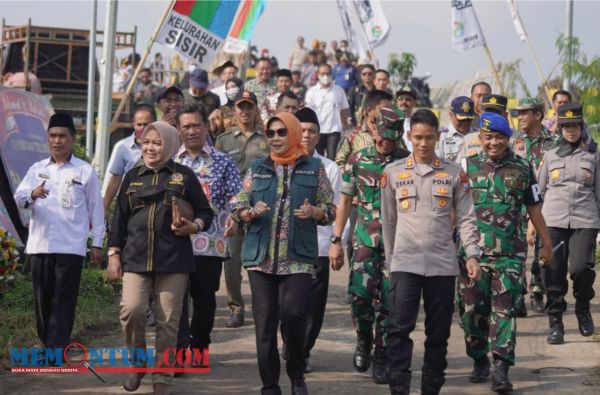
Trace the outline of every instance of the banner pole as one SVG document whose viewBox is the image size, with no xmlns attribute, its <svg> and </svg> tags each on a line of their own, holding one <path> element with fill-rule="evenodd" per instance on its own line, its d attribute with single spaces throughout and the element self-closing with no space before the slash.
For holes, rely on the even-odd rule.
<svg viewBox="0 0 600 395">
<path fill-rule="evenodd" d="M 136 82 L 138 76 L 151 50 L 157 36 L 169 13 L 175 1 L 176 0 L 170 0 L 156 28 L 149 41 L 144 53 L 137 66 L 132 76 L 125 92 L 115 112 L 111 123 L 110 132 L 115 131 L 117 121 Z"/>
</svg>

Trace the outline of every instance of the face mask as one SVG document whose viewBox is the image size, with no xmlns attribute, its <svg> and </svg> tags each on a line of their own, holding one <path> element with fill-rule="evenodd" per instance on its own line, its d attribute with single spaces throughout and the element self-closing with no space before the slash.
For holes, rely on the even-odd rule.
<svg viewBox="0 0 600 395">
<path fill-rule="evenodd" d="M 239 92 L 240 90 L 239 86 L 234 88 L 226 89 L 226 95 L 229 100 L 233 100 Z"/>
<path fill-rule="evenodd" d="M 195 65 L 191 64 L 187 66 L 188 70 L 190 73 L 194 71 L 196 67 Z"/>
<path fill-rule="evenodd" d="M 320 83 L 324 85 L 329 85 L 332 81 L 332 77 L 329 75 L 319 75 L 318 78 Z"/>
</svg>

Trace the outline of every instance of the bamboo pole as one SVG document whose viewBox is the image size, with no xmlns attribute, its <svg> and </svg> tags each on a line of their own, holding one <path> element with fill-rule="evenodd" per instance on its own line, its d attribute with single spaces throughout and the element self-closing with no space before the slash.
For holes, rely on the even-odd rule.
<svg viewBox="0 0 600 395">
<path fill-rule="evenodd" d="M 501 95 L 506 97 L 506 93 L 502 84 L 499 77 L 497 69 L 494 62 L 490 51 L 484 38 L 483 49 L 491 69 L 495 81 L 498 86 Z M 512 127 L 513 123 L 512 117 L 510 112 L 507 107 L 507 115 L 509 123 Z"/>
<path fill-rule="evenodd" d="M 115 112 L 111 122 L 110 133 L 116 129 L 116 124 L 128 98 L 130 96 L 139 74 L 149 54 L 157 36 L 173 5 L 176 0 L 170 0 L 155 30 L 152 35 L 143 55 L 134 72 L 131 78 L 127 88 Z"/>
</svg>

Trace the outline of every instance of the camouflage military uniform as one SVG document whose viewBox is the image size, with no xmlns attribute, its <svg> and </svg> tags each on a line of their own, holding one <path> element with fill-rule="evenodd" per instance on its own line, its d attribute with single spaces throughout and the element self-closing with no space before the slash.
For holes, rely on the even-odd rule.
<svg viewBox="0 0 600 395">
<path fill-rule="evenodd" d="M 383 325 L 388 313 L 388 295 L 389 283 L 383 272 L 384 266 L 384 254 L 380 215 L 380 180 L 384 167 L 395 160 L 408 155 L 406 151 L 396 150 L 389 155 L 384 156 L 379 154 L 374 146 L 369 148 L 365 148 L 351 155 L 346 165 L 342 180 L 341 193 L 356 198 L 358 202 L 357 211 L 357 221 L 354 239 L 354 251 L 351 263 L 351 274 L 349 291 L 353 296 L 351 311 L 357 332 L 362 333 L 371 332 L 375 318 L 374 300 L 380 301 L 382 305 L 376 321 L 375 336 L 375 346 L 383 346 Z"/>
<path fill-rule="evenodd" d="M 542 128 L 540 136 L 535 138 L 531 138 L 524 133 L 519 133 L 511 142 L 511 148 L 513 152 L 530 162 L 533 167 L 536 174 L 540 166 L 543 157 L 545 153 L 558 145 L 558 136 L 553 134 L 543 127 Z M 544 290 L 538 258 L 539 249 L 537 239 L 533 259 L 531 263 L 531 278 L 528 289 L 534 295 L 540 297 L 544 294 Z M 527 227 L 527 213 L 524 207 L 523 212 L 524 219 L 522 223 L 522 231 L 525 235 Z M 524 274 L 523 278 L 526 287 L 526 279 Z"/>
<path fill-rule="evenodd" d="M 460 271 L 459 292 L 465 308 L 462 318 L 468 355 L 476 360 L 484 357 L 490 347 L 495 359 L 502 359 L 513 366 L 515 358 L 514 353 L 516 337 L 516 313 L 523 296 L 523 287 L 521 279 L 523 262 L 526 255 L 526 242 L 520 230 L 522 205 L 534 205 L 541 202 L 541 197 L 531 164 L 510 151 L 503 159 L 497 161 L 489 159 L 486 153 L 473 154 L 463 162 L 471 185 L 481 239 L 479 244 L 483 254 L 480 262 L 482 269 L 482 278 L 477 281 L 470 280 L 464 271 Z"/>
</svg>

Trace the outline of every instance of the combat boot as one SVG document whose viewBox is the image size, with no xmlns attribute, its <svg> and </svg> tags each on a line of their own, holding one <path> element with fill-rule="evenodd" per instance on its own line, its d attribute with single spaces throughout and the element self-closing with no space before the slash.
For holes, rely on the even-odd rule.
<svg viewBox="0 0 600 395">
<path fill-rule="evenodd" d="M 445 382 L 444 376 L 427 374 L 428 373 L 423 373 L 422 377 L 421 386 L 421 395 L 439 395 L 441 388 Z"/>
<path fill-rule="evenodd" d="M 373 340 L 373 336 L 371 332 L 363 332 L 365 333 L 357 332 L 357 344 L 353 359 L 353 364 L 356 371 L 360 372 L 364 372 L 368 370 L 370 366 L 371 362 L 371 351 Z"/>
<path fill-rule="evenodd" d="M 543 294 L 536 294 L 538 293 L 532 295 L 530 299 L 531 308 L 537 313 L 543 313 L 545 310 L 545 308 L 543 300 Z"/>
<path fill-rule="evenodd" d="M 549 315 L 549 321 L 550 327 L 549 334 L 547 338 L 547 343 L 555 345 L 564 344 L 564 327 L 562 319 L 562 315 Z"/>
<path fill-rule="evenodd" d="M 491 365 L 488 357 L 484 356 L 483 358 L 477 359 L 474 362 L 474 367 L 472 371 L 469 376 L 469 381 L 472 383 L 482 383 L 488 381 L 490 374 L 490 367 Z"/>
<path fill-rule="evenodd" d="M 401 373 L 392 373 L 388 371 L 386 373 L 388 384 L 390 389 L 391 395 L 409 395 L 410 391 L 411 373 L 399 372 Z"/>
<path fill-rule="evenodd" d="M 579 331 L 581 335 L 586 337 L 593 335 L 594 331 L 594 324 L 592 316 L 589 307 L 589 303 L 583 304 L 576 303 L 575 311 L 578 322 Z"/>
<path fill-rule="evenodd" d="M 495 361 L 495 367 L 494 371 L 491 376 L 492 382 L 492 391 L 500 393 L 505 393 L 513 391 L 513 386 L 508 377 L 508 373 L 510 366 L 508 362 L 499 359 Z"/>
<path fill-rule="evenodd" d="M 291 379 L 291 385 L 292 389 L 291 394 L 294 395 L 307 395 L 309 394 L 304 378 L 294 378 L 296 379 Z"/>
<path fill-rule="evenodd" d="M 385 369 L 387 357 L 386 349 L 382 347 L 376 346 L 373 355 L 373 362 L 372 373 L 373 381 L 377 384 L 387 384 L 386 371 Z"/>
</svg>

